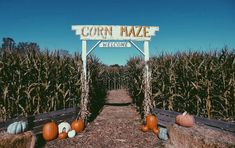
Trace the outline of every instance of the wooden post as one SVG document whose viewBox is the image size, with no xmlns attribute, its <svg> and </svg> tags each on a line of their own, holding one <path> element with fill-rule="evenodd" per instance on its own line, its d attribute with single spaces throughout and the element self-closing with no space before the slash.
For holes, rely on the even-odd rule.
<svg viewBox="0 0 235 148">
<path fill-rule="evenodd" d="M 87 60 L 87 44 L 86 40 L 82 40 L 82 59 L 83 65 L 82 80 L 81 78 L 82 82 L 82 90 L 80 106 L 81 110 L 80 115 L 82 119 L 85 119 L 86 117 L 89 113 L 87 106 L 88 104 L 89 98 L 88 94 L 89 90 L 87 79 L 87 66 L 86 68 Z"/>
<path fill-rule="evenodd" d="M 145 62 L 144 75 L 143 74 L 144 78 L 144 83 L 145 81 L 144 86 L 145 84 L 144 89 L 144 103 L 143 101 L 144 109 L 144 116 L 145 116 L 151 113 L 151 109 L 153 108 L 153 102 L 151 98 L 151 74 L 148 63 L 149 59 L 149 41 L 144 41 L 144 49 L 145 59 L 144 57 Z"/>
<path fill-rule="evenodd" d="M 82 54 L 83 68 L 84 78 L 86 82 L 87 78 L 87 74 L 86 63 L 87 59 L 86 61 L 87 55 L 86 57 L 87 53 L 87 41 L 86 40 L 82 40 Z"/>
</svg>

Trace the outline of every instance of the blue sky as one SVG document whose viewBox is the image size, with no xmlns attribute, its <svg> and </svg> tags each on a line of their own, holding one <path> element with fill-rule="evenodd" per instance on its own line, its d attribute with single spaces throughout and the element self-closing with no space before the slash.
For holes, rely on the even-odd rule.
<svg viewBox="0 0 235 148">
<path fill-rule="evenodd" d="M 201 51 L 218 50 L 227 45 L 231 48 L 235 48 L 235 0 L 142 0 L 144 1 L 131 0 L 68 0 L 0 0 L 0 38 L 9 37 L 13 38 L 17 42 L 24 41 L 35 42 L 39 44 L 41 48 L 47 48 L 51 50 L 58 49 L 65 49 L 70 51 L 70 53 L 81 52 L 81 42 L 71 29 L 71 25 L 79 24 L 80 25 L 91 24 L 124 25 L 152 25 L 160 26 L 160 30 L 155 37 L 153 37 L 150 43 L 150 51 L 151 55 L 158 55 L 164 52 L 169 53 L 181 52 L 190 50 L 192 51 L 197 50 Z M 133 48 L 112 48 L 108 49 L 104 48 L 98 48 L 93 52 L 104 64 L 125 64 L 128 58 L 132 56 L 140 55 L 138 51 Z M 96 43 L 90 42 L 89 47 Z M 139 46 L 143 45 L 139 43 Z"/>
</svg>

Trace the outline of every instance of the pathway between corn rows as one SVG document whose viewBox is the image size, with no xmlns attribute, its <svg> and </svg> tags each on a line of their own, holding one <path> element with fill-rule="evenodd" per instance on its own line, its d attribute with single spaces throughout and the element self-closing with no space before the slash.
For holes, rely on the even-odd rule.
<svg viewBox="0 0 235 148">
<path fill-rule="evenodd" d="M 133 106 L 127 104 L 131 102 L 131 99 L 125 90 L 113 90 L 108 93 L 107 100 L 107 105 L 105 105 L 102 111 L 92 123 L 81 133 L 80 133 L 74 138 L 62 140 L 55 140 L 47 143 L 44 147 L 53 147 L 60 148 L 58 147 L 69 148 L 77 147 L 92 148 L 104 148 L 108 147 L 117 148 L 140 148 L 147 147 L 145 148 L 158 147 L 162 147 L 163 145 L 162 141 L 155 136 L 152 132 L 144 133 L 139 130 L 141 122 L 140 121 L 140 117 L 136 110 Z M 122 104 L 126 104 L 126 106 L 114 106 L 115 103 Z"/>
</svg>

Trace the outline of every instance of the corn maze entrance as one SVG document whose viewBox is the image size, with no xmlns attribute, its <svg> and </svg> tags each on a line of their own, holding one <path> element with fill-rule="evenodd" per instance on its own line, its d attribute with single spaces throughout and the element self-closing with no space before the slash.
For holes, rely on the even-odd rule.
<svg viewBox="0 0 235 148">
<path fill-rule="evenodd" d="M 160 31 L 158 26 L 119 26 L 97 25 L 73 25 L 71 29 L 75 31 L 76 35 L 79 35 L 82 42 L 82 50 L 83 72 L 82 84 L 81 107 L 81 118 L 85 119 L 89 113 L 87 107 L 88 103 L 89 85 L 89 81 L 87 77 L 87 57 L 97 46 L 110 48 L 115 47 L 129 47 L 134 46 L 144 57 L 145 64 L 144 73 L 144 79 L 145 83 L 144 88 L 144 113 L 145 115 L 149 114 L 154 105 L 151 99 L 151 72 L 148 65 L 149 57 L 149 42 L 152 36 L 154 36 L 156 31 Z M 87 48 L 87 43 L 90 40 L 94 40 L 98 42 L 89 50 Z M 133 41 L 144 41 L 144 50 L 140 49 Z M 128 42 L 103 42 L 108 40 L 109 41 L 123 40 Z"/>
</svg>

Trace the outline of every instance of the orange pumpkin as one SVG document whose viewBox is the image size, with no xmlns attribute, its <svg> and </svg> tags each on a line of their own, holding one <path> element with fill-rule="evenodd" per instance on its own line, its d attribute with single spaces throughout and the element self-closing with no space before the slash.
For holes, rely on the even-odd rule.
<svg viewBox="0 0 235 148">
<path fill-rule="evenodd" d="M 53 121 L 48 123 L 47 123 L 43 126 L 43 130 L 42 133 L 43 137 L 46 141 L 50 141 L 57 138 L 58 132 L 58 128 L 57 124 Z"/>
<path fill-rule="evenodd" d="M 176 124 L 177 124 L 181 126 L 188 127 L 192 127 L 194 124 L 194 117 L 188 114 L 186 113 L 188 112 L 183 112 L 185 113 L 176 116 Z"/>
<path fill-rule="evenodd" d="M 146 125 L 142 125 L 141 131 L 142 129 L 143 132 L 147 132 L 148 131 L 148 127 Z"/>
<path fill-rule="evenodd" d="M 146 124 L 148 128 L 153 130 L 157 125 L 158 121 L 155 115 L 147 115 L 146 118 Z"/>
<path fill-rule="evenodd" d="M 63 132 L 58 135 L 58 139 L 63 140 L 61 139 L 66 139 L 68 137 L 68 133 L 64 132 Z"/>
<path fill-rule="evenodd" d="M 159 128 L 155 127 L 154 129 L 153 127 L 153 132 L 154 134 L 158 134 L 159 130 Z"/>
<path fill-rule="evenodd" d="M 81 119 L 77 120 L 79 119 L 77 119 L 73 121 L 71 125 L 72 130 L 75 130 L 77 133 L 82 131 L 84 128 L 84 121 Z"/>
</svg>

